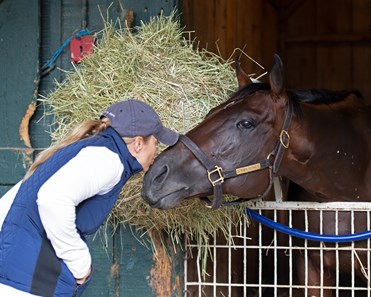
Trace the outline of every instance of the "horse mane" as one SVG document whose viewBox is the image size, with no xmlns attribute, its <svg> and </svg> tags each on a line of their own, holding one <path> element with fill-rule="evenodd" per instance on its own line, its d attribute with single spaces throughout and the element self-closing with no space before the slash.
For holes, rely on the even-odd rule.
<svg viewBox="0 0 371 297">
<path fill-rule="evenodd" d="M 292 100 L 294 108 L 294 112 L 300 119 L 302 116 L 302 112 L 299 103 L 303 102 L 304 103 L 320 105 L 321 104 L 325 104 L 329 105 L 337 103 L 346 100 L 350 95 L 354 95 L 358 98 L 363 99 L 363 97 L 360 91 L 355 89 L 335 91 L 326 89 L 303 89 L 299 90 L 291 89 L 286 90 L 289 100 Z M 252 83 L 236 91 L 228 101 L 229 102 L 237 103 L 245 98 L 245 96 L 252 94 L 258 91 L 269 91 L 271 86 L 267 83 Z"/>
<path fill-rule="evenodd" d="M 290 99 L 295 101 L 312 104 L 331 104 L 339 102 L 344 100 L 350 95 L 354 95 L 359 98 L 363 98 L 363 97 L 360 91 L 356 89 L 335 91 L 326 89 L 286 89 L 287 93 Z M 270 85 L 267 83 L 253 83 L 237 91 L 230 99 L 230 101 L 238 101 L 243 98 L 247 95 L 252 94 L 258 91 L 265 91 L 270 90 Z"/>
<path fill-rule="evenodd" d="M 336 91 L 325 89 L 307 89 L 303 90 L 287 90 L 288 95 L 290 99 L 295 100 L 306 103 L 315 104 L 331 104 L 339 102 L 344 100 L 350 95 L 354 95 L 359 98 L 363 98 L 359 90 L 354 89 L 350 90 L 346 90 Z"/>
</svg>

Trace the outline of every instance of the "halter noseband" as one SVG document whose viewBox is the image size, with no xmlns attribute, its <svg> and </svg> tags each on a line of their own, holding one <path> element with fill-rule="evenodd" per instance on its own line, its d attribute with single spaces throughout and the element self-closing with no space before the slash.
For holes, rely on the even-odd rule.
<svg viewBox="0 0 371 297">
<path fill-rule="evenodd" d="M 263 160 L 249 165 L 233 169 L 225 170 L 220 166 L 210 161 L 210 160 L 202 151 L 190 138 L 185 135 L 180 135 L 179 140 L 181 142 L 193 153 L 198 160 L 206 169 L 208 174 L 208 178 L 214 189 L 214 197 L 213 201 L 206 197 L 200 198 L 205 201 L 207 207 L 214 209 L 218 209 L 221 205 L 225 206 L 232 205 L 243 202 L 249 199 L 260 198 L 265 196 L 271 188 L 273 181 L 273 175 L 277 173 L 284 154 L 285 149 L 289 147 L 290 138 L 288 130 L 291 123 L 293 108 L 291 100 L 288 100 L 288 107 L 282 129 L 281 130 L 279 138 L 272 152 Z M 240 198 L 236 200 L 228 202 L 222 202 L 222 185 L 225 179 L 232 178 L 240 175 L 262 170 L 264 169 L 269 169 L 269 182 L 265 190 L 260 194 L 255 197 L 247 198 Z"/>
</svg>

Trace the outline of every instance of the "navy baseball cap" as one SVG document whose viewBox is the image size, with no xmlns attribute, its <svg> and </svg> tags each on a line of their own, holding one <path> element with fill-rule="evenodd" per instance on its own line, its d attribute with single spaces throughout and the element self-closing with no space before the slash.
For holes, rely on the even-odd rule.
<svg viewBox="0 0 371 297">
<path fill-rule="evenodd" d="M 147 136 L 152 135 L 160 142 L 169 146 L 174 145 L 178 140 L 179 135 L 174 131 L 164 126 L 163 125 L 160 118 L 153 108 L 145 102 L 133 99 L 126 100 L 116 103 L 110 106 L 103 112 L 102 116 L 107 117 L 109 120 L 112 127 L 123 137 Z"/>
</svg>

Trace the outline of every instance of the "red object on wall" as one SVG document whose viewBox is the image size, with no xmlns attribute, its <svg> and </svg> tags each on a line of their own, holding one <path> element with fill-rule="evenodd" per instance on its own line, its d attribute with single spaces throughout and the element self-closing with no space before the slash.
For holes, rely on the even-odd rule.
<svg viewBox="0 0 371 297">
<path fill-rule="evenodd" d="M 93 52 L 94 37 L 91 35 L 86 35 L 78 38 L 72 37 L 70 41 L 70 56 L 71 62 L 76 63 L 80 63 L 84 57 L 88 55 Z"/>
</svg>

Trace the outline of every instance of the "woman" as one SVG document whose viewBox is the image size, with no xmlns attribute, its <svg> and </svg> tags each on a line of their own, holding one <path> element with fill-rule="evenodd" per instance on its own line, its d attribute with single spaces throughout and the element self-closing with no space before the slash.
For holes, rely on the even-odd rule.
<svg viewBox="0 0 371 297">
<path fill-rule="evenodd" d="M 135 100 L 127 100 L 112 105 L 105 111 L 99 120 L 91 120 L 78 125 L 67 138 L 47 149 L 39 155 L 23 179 L 0 199 L 0 296 L 44 296 L 80 296 L 90 280 L 92 275 L 91 256 L 84 239 L 85 235 L 94 233 L 104 221 L 113 207 L 123 186 L 130 177 L 141 170 L 146 171 L 153 162 L 158 141 L 167 145 L 174 145 L 178 139 L 177 133 L 163 126 L 159 117 L 151 107 L 143 102 Z"/>
</svg>

